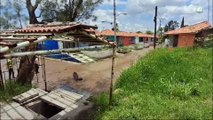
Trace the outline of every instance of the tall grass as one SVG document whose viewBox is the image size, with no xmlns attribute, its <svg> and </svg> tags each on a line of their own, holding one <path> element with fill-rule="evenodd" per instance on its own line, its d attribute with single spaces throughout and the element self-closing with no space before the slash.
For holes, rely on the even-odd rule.
<svg viewBox="0 0 213 120">
<path fill-rule="evenodd" d="M 0 101 L 3 102 L 10 102 L 12 99 L 12 97 L 24 92 L 30 89 L 31 87 L 31 85 L 21 85 L 12 81 L 8 81 L 8 83 L 7 81 L 4 87 L 4 90 L 0 90 Z"/>
<path fill-rule="evenodd" d="M 191 48 L 186 48 L 184 49 L 176 49 L 172 50 L 162 49 L 158 49 L 152 52 L 152 53 L 141 59 L 137 63 L 127 70 L 124 71 L 116 84 L 113 99 L 114 103 L 112 108 L 104 109 L 97 117 L 98 119 L 102 119 L 106 120 L 111 119 L 212 119 L 212 56 L 211 49 Z"/>
</svg>

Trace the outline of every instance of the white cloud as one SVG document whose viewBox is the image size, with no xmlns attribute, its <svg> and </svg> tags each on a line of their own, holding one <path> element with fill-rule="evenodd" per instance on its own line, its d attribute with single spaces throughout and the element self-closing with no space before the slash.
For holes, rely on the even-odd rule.
<svg viewBox="0 0 213 120">
<path fill-rule="evenodd" d="M 102 4 L 103 5 L 113 5 L 113 0 L 104 0 Z M 116 1 L 116 5 L 126 5 L 127 3 L 127 1 L 117 0 Z"/>
<path fill-rule="evenodd" d="M 185 24 L 190 25 L 203 21 L 207 20 L 207 3 L 209 2 L 205 2 L 202 0 L 170 0 L 172 1 L 164 0 L 132 0 L 124 1 L 118 0 L 122 3 L 123 2 L 122 8 L 125 8 L 123 9 L 117 9 L 117 13 L 127 12 L 128 15 L 124 16 L 125 15 L 119 15 L 121 16 L 117 17 L 117 21 L 119 25 L 120 30 L 125 31 L 146 31 L 147 29 L 152 30 L 154 25 L 153 21 L 154 11 L 155 6 L 158 6 L 158 23 L 160 18 L 161 18 L 162 26 L 163 26 L 170 20 L 176 20 L 180 23 L 183 16 L 185 19 Z M 98 16 L 98 21 L 94 22 L 89 21 L 91 24 L 94 23 L 98 25 L 100 29 L 107 28 L 112 28 L 112 24 L 102 23 L 99 21 L 113 21 L 112 7 L 106 10 L 106 6 L 103 10 L 100 6 L 100 8 L 94 12 L 94 14 Z M 201 13 L 197 13 L 196 11 L 198 7 L 202 7 L 203 8 L 203 12 Z M 107 4 L 113 1 L 108 1 L 106 0 L 104 3 Z"/>
</svg>

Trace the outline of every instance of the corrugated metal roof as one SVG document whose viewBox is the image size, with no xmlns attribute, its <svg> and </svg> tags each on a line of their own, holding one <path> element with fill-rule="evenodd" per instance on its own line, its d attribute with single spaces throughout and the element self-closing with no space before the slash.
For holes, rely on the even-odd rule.
<svg viewBox="0 0 213 120">
<path fill-rule="evenodd" d="M 173 35 L 177 34 L 192 33 L 196 33 L 202 30 L 210 28 L 212 26 L 206 21 L 199 23 L 189 26 L 185 27 L 170 31 L 169 31 L 164 34 L 170 35 L 172 35 L 175 34 Z"/>
</svg>

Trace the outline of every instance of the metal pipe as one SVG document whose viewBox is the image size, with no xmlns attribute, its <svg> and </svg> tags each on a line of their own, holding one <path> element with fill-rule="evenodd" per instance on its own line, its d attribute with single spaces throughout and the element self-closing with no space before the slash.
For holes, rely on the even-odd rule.
<svg viewBox="0 0 213 120">
<path fill-rule="evenodd" d="M 90 50 L 96 48 L 102 48 L 102 46 L 89 46 L 91 47 L 87 47 L 73 48 L 64 49 L 50 50 L 45 50 L 35 51 L 23 52 L 19 52 L 7 54 L 1 55 L 4 57 L 0 58 L 0 59 L 14 57 L 21 57 L 26 56 L 41 55 L 45 55 L 54 53 L 65 52 L 75 52 L 83 50 Z"/>
<path fill-rule="evenodd" d="M 17 49 L 23 47 L 30 46 L 28 45 L 33 44 L 41 42 L 47 39 L 47 37 L 45 36 L 41 36 L 43 37 L 40 37 L 36 40 L 32 42 L 28 41 L 23 42 L 19 43 L 18 42 L 14 48 L 13 46 L 13 49 Z M 10 50 L 11 48 L 7 46 L 7 47 L 0 48 L 0 53 L 4 53 Z"/>
</svg>

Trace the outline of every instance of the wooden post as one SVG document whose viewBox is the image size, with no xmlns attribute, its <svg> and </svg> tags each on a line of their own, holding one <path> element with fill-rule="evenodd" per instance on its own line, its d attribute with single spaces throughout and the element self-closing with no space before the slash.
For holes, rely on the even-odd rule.
<svg viewBox="0 0 213 120">
<path fill-rule="evenodd" d="M 113 48 L 112 51 L 113 49 L 112 53 L 113 51 L 112 58 L 112 62 L 111 75 L 110 88 L 109 101 L 109 105 L 113 104 L 112 103 L 112 98 L 113 84 L 114 74 L 114 70 L 115 56 L 115 47 L 117 47 L 113 45 Z"/>
<path fill-rule="evenodd" d="M 156 46 L 156 36 L 157 22 L 157 6 L 155 7 L 155 11 L 154 24 L 155 22 L 154 29 L 154 50 Z"/>
<path fill-rule="evenodd" d="M 44 81 L 45 87 L 45 91 L 47 91 L 47 87 L 46 74 L 45 63 L 45 59 L 43 55 L 41 59 L 42 63 L 42 76 Z M 42 49 L 44 49 L 44 43 L 42 41 Z"/>
<path fill-rule="evenodd" d="M 4 86 L 2 74 L 1 61 L 0 59 L 0 89 L 4 89 Z"/>
</svg>

